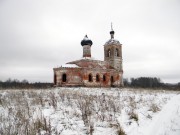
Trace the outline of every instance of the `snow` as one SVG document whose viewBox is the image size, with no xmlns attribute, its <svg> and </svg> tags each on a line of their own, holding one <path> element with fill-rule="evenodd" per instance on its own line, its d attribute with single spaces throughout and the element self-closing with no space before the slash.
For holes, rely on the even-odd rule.
<svg viewBox="0 0 180 135">
<path fill-rule="evenodd" d="M 118 45 L 121 43 L 117 40 L 115 39 L 111 39 L 109 40 L 105 43 L 105 45 L 112 44 L 112 43 Z"/>
<path fill-rule="evenodd" d="M 80 59 L 84 60 L 82 59 L 94 60 L 94 58 L 90 57 L 83 57 Z"/>
<path fill-rule="evenodd" d="M 66 67 L 69 68 L 67 67 L 72 68 L 76 68 L 80 67 L 75 64 L 65 64 L 61 66 L 64 67 Z"/>
<path fill-rule="evenodd" d="M 85 40 L 89 40 L 86 36 L 82 39 Z"/>
<path fill-rule="evenodd" d="M 83 40 L 90 40 L 87 36 L 86 34 L 85 37 L 84 36 Z"/>
<path fill-rule="evenodd" d="M 180 135 L 180 95 L 178 95 L 174 97 L 163 107 L 162 111 L 155 116 L 150 124 L 147 128 L 146 132 L 143 134 L 152 135 Z"/>
<path fill-rule="evenodd" d="M 180 135 L 180 92 L 176 91 L 150 90 L 139 89 L 115 88 L 64 88 L 59 88 L 46 89 L 32 90 L 0 90 L 0 134 L 16 134 L 20 135 L 25 133 L 28 127 L 29 135 L 32 130 L 37 134 L 44 135 L 48 133 L 53 135 L 57 134 L 66 135 L 84 135 L 89 134 L 91 130 L 94 135 L 116 135 L 118 130 L 121 128 L 127 135 Z"/>
</svg>

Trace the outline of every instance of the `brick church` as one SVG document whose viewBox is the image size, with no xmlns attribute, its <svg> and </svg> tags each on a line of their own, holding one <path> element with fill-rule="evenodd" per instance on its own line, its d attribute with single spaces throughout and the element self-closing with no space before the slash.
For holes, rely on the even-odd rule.
<svg viewBox="0 0 180 135">
<path fill-rule="evenodd" d="M 81 40 L 81 44 L 83 49 L 83 57 L 82 59 L 69 62 L 62 66 L 57 68 L 54 68 L 54 85 L 57 86 L 62 86 L 62 87 L 66 86 L 70 86 L 91 87 L 118 87 L 123 86 L 123 77 L 122 56 L 122 45 L 119 41 L 114 39 L 114 35 L 115 33 L 111 27 L 110 36 L 111 36 L 109 40 L 104 44 L 104 61 L 96 60 L 92 59 L 91 56 L 91 48 L 93 44 L 93 43 L 86 35 L 82 41 Z"/>
</svg>

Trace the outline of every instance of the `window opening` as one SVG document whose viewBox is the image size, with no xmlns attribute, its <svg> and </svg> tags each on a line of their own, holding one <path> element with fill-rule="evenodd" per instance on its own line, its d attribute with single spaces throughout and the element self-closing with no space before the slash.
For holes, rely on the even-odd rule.
<svg viewBox="0 0 180 135">
<path fill-rule="evenodd" d="M 110 57 L 111 56 L 111 52 L 109 48 L 107 52 L 107 57 Z"/>
<path fill-rule="evenodd" d="M 92 76 L 93 75 L 89 74 L 89 82 L 92 82 Z"/>
<path fill-rule="evenodd" d="M 119 51 L 116 47 L 115 56 L 119 57 Z"/>
<path fill-rule="evenodd" d="M 111 83 L 115 82 L 114 81 L 114 79 L 112 75 L 111 77 Z"/>
<path fill-rule="evenodd" d="M 62 79 L 63 82 L 66 82 L 67 81 L 67 77 L 66 74 L 63 74 Z"/>
<path fill-rule="evenodd" d="M 56 78 L 56 74 L 54 74 L 54 82 L 55 86 L 57 82 Z"/>
<path fill-rule="evenodd" d="M 106 77 L 107 76 L 103 75 L 103 81 L 106 81 Z"/>
<path fill-rule="evenodd" d="M 96 76 L 96 81 L 99 82 L 100 80 L 98 73 Z"/>
</svg>

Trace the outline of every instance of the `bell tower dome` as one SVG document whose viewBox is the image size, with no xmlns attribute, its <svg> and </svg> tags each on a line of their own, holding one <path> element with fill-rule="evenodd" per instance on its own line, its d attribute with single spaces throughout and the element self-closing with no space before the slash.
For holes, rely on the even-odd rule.
<svg viewBox="0 0 180 135">
<path fill-rule="evenodd" d="M 105 43 L 104 48 L 104 61 L 107 61 L 111 67 L 119 71 L 119 72 L 123 72 L 122 61 L 122 45 L 118 40 L 114 39 L 114 35 L 115 33 L 112 27 L 112 23 L 111 25 L 111 29 L 110 34 L 111 38 Z"/>
<path fill-rule="evenodd" d="M 91 47 L 93 43 L 88 37 L 86 34 L 84 38 L 81 42 L 81 44 L 83 48 L 83 57 L 91 57 Z"/>
</svg>

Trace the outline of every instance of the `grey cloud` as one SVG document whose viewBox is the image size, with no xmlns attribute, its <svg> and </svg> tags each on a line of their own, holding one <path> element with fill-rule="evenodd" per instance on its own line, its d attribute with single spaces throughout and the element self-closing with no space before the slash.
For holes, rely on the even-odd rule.
<svg viewBox="0 0 180 135">
<path fill-rule="evenodd" d="M 110 22 L 114 23 L 115 36 L 123 45 L 124 77 L 154 76 L 161 77 L 163 81 L 172 82 L 180 82 L 180 71 L 178 67 L 180 67 L 180 63 L 178 60 L 180 56 L 180 24 L 180 2 L 177 0 L 146 0 L 148 1 L 140 0 L 135 1 L 131 0 L 124 1 L 120 0 L 97 0 L 79 0 L 75 1 L 67 0 L 54 0 L 56 1 L 42 0 L 39 1 L 35 0 L 28 1 L 20 0 L 13 1 L 9 0 L 1 0 L 0 3 L 0 80 L 5 80 L 10 77 L 20 79 L 27 79 L 31 81 L 47 81 L 52 82 L 52 68 L 60 65 L 72 60 L 80 59 L 82 56 L 82 50 L 80 42 L 86 33 L 93 40 L 92 55 L 97 59 L 103 60 L 103 45 L 109 38 Z"/>
</svg>

